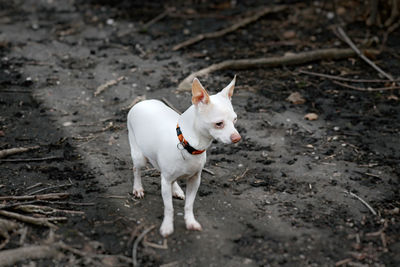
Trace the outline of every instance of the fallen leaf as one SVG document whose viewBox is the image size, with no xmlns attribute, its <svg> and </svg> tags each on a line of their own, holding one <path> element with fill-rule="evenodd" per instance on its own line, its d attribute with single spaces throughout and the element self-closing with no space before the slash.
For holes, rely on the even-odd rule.
<svg viewBox="0 0 400 267">
<path fill-rule="evenodd" d="M 305 115 L 304 118 L 304 119 L 312 121 L 312 120 L 316 120 L 318 119 L 318 115 L 315 113 L 309 113 Z"/>
<path fill-rule="evenodd" d="M 306 101 L 299 92 L 294 92 L 293 94 L 292 92 L 286 100 L 294 104 L 304 104 Z"/>
<path fill-rule="evenodd" d="M 390 100 L 398 101 L 400 99 L 395 95 L 392 94 L 388 96 L 387 99 Z"/>
<path fill-rule="evenodd" d="M 287 30 L 289 31 L 285 31 L 283 34 L 283 37 L 286 39 L 292 39 L 296 37 L 296 32 L 292 30 Z"/>
</svg>

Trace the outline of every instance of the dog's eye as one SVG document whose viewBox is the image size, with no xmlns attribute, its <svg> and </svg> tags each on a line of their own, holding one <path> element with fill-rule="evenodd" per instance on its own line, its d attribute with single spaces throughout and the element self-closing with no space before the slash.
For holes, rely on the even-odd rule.
<svg viewBox="0 0 400 267">
<path fill-rule="evenodd" d="M 237 117 L 235 117 L 233 121 L 234 125 L 237 121 Z"/>
<path fill-rule="evenodd" d="M 215 128 L 216 128 L 220 129 L 224 127 L 224 122 L 222 121 L 220 122 L 215 123 Z"/>
</svg>

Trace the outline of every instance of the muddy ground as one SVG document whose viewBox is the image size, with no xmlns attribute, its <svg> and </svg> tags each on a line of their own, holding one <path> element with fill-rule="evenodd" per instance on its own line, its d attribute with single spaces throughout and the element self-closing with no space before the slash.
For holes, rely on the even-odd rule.
<svg viewBox="0 0 400 267">
<path fill-rule="evenodd" d="M 58 222 L 54 237 L 50 228 L 20 223 L 10 234 L 9 240 L 2 229 L 1 242 L 5 245 L 0 252 L 24 246 L 63 242 L 75 250 L 61 249 L 58 257 L 20 260 L 20 266 L 129 266 L 131 262 L 133 241 L 147 228 L 156 226 L 137 247 L 137 260 L 143 266 L 325 266 L 398 266 L 400 262 L 399 186 L 400 164 L 400 105 L 398 91 L 357 91 L 337 85 L 328 79 L 299 74 L 299 69 L 358 79 L 382 78 L 369 66 L 357 57 L 342 60 L 313 62 L 305 65 L 235 71 L 224 70 L 199 79 L 212 94 L 224 87 L 234 75 L 238 75 L 233 104 L 239 118 L 237 127 L 243 138 L 240 143 L 229 146 L 214 143 L 207 152 L 208 160 L 206 167 L 215 174 L 204 173 L 195 206 L 195 214 L 205 230 L 196 233 L 185 230 L 183 219 L 183 201 L 175 200 L 175 233 L 165 241 L 158 233 L 163 210 L 158 173 L 149 165 L 144 177 L 145 199 L 136 200 L 131 193 L 132 164 L 129 153 L 126 124 L 127 107 L 138 97 L 166 99 L 183 112 L 190 104 L 190 93 L 176 92 L 177 84 L 193 71 L 226 59 L 265 57 L 332 47 L 347 47 L 333 32 L 333 26 L 340 21 L 356 44 L 380 50 L 381 54 L 371 59 L 395 77 L 400 77 L 400 34 L 398 30 L 389 34 L 386 42 L 382 45 L 387 28 L 365 27 L 367 7 L 355 1 L 338 1 L 336 9 L 340 19 L 335 18 L 332 5 L 318 2 L 275 1 L 289 6 L 286 10 L 264 16 L 256 22 L 222 37 L 204 41 L 176 52 L 171 51 L 172 46 L 200 33 L 221 29 L 236 21 L 238 16 L 259 10 L 265 3 L 261 1 L 214 1 L 169 1 L 162 5 L 157 2 L 52 0 L 0 2 L 0 149 L 38 145 L 39 149 L 7 157 L 0 162 L 0 195 L 7 196 L 66 192 L 71 195 L 61 201 L 37 201 L 33 204 L 85 212 L 76 215 L 59 213 L 51 215 L 17 211 L 13 201 L 3 201 L 2 209 L 32 216 L 66 216 L 67 220 Z M 147 28 L 142 26 L 164 11 L 167 6 L 176 8 L 171 14 Z M 95 97 L 94 93 L 98 86 L 122 76 L 126 78 Z M 291 104 L 286 99 L 292 92 L 299 92 L 307 101 L 303 104 Z M 362 88 L 386 86 L 385 84 L 349 83 Z M 376 216 L 349 191 L 363 199 L 377 212 Z M 309 112 L 318 114 L 318 120 L 308 121 L 302 117 Z"/>
</svg>

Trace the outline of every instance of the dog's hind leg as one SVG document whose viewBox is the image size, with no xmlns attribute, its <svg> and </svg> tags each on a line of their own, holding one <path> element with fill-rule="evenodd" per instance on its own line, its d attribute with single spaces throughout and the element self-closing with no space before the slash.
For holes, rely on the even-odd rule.
<svg viewBox="0 0 400 267">
<path fill-rule="evenodd" d="M 184 200 L 185 199 L 185 195 L 183 191 L 177 182 L 178 181 L 175 181 L 172 186 L 173 197 Z"/>
<path fill-rule="evenodd" d="M 131 149 L 131 154 L 133 162 L 133 170 L 134 174 L 133 185 L 133 195 L 137 198 L 143 198 L 144 196 L 144 190 L 142 185 L 141 176 L 141 168 L 145 166 L 147 161 L 137 144 L 132 129 L 131 130 L 128 124 L 129 132 L 129 141 Z"/>
</svg>

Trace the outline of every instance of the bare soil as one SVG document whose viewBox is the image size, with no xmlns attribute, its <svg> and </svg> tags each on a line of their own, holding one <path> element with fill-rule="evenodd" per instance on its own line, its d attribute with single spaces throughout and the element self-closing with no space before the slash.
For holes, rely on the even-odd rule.
<svg viewBox="0 0 400 267">
<path fill-rule="evenodd" d="M 85 215 L 67 215 L 68 221 L 57 222 L 54 240 L 60 240 L 84 253 L 87 257 L 63 250 L 63 257 L 21 261 L 19 266 L 129 266 L 134 241 L 147 227 L 156 226 L 136 249 L 140 266 L 329 266 L 340 264 L 344 266 L 400 266 L 400 186 L 400 104 L 398 91 L 358 91 L 342 87 L 327 79 L 301 74 L 299 69 L 358 79 L 379 79 L 378 74 L 360 58 L 315 62 L 307 65 L 233 71 L 220 71 L 199 79 L 212 94 L 228 83 L 234 74 L 238 75 L 233 104 L 239 118 L 237 127 L 243 138 L 238 144 L 227 146 L 215 142 L 207 152 L 208 160 L 206 167 L 215 174 L 204 173 L 195 204 L 195 213 L 204 230 L 200 232 L 186 231 L 183 220 L 183 201 L 175 200 L 175 233 L 165 241 L 158 232 L 163 213 L 159 174 L 149 165 L 144 177 L 145 199 L 134 199 L 131 193 L 132 164 L 128 145 L 126 123 L 127 108 L 137 96 L 167 100 L 183 112 L 190 104 L 190 93 L 176 91 L 178 83 L 192 72 L 221 60 L 273 56 L 322 48 L 346 47 L 331 30 L 338 20 L 332 17 L 333 5 L 317 2 L 275 1 L 289 6 L 287 10 L 265 16 L 256 22 L 222 37 L 203 41 L 173 53 L 174 45 L 198 34 L 220 29 L 236 21 L 238 16 L 251 13 L 263 6 L 263 1 L 238 1 L 234 7 L 223 1 L 182 1 L 150 2 L 93 0 L 89 1 L 14 1 L 0 2 L 0 149 L 40 144 L 40 149 L 0 159 L 0 195 L 27 195 L 43 188 L 42 193 L 67 192 L 71 195 L 63 202 L 37 202 L 62 209 L 84 211 Z M 396 31 L 388 35 L 386 43 L 381 46 L 387 29 L 365 26 L 366 7 L 355 1 L 338 1 L 337 7 L 348 34 L 358 44 L 382 51 L 373 61 L 395 77 L 400 77 L 400 32 Z M 21 223 L 2 250 L 46 242 L 51 231 L 46 228 Z M 146 29 L 142 26 L 168 7 L 175 7 L 175 11 Z M 121 76 L 126 78 L 94 97 L 97 87 Z M 285 100 L 293 92 L 299 92 L 307 101 L 296 105 Z M 385 84 L 348 83 L 362 88 L 386 86 Z M 308 122 L 303 116 L 310 112 L 318 114 L 318 120 Z M 360 197 L 376 211 L 376 216 L 350 192 Z M 32 160 L 50 156 L 55 157 L 48 160 Z M 93 254 L 105 256 L 94 259 Z"/>
</svg>

